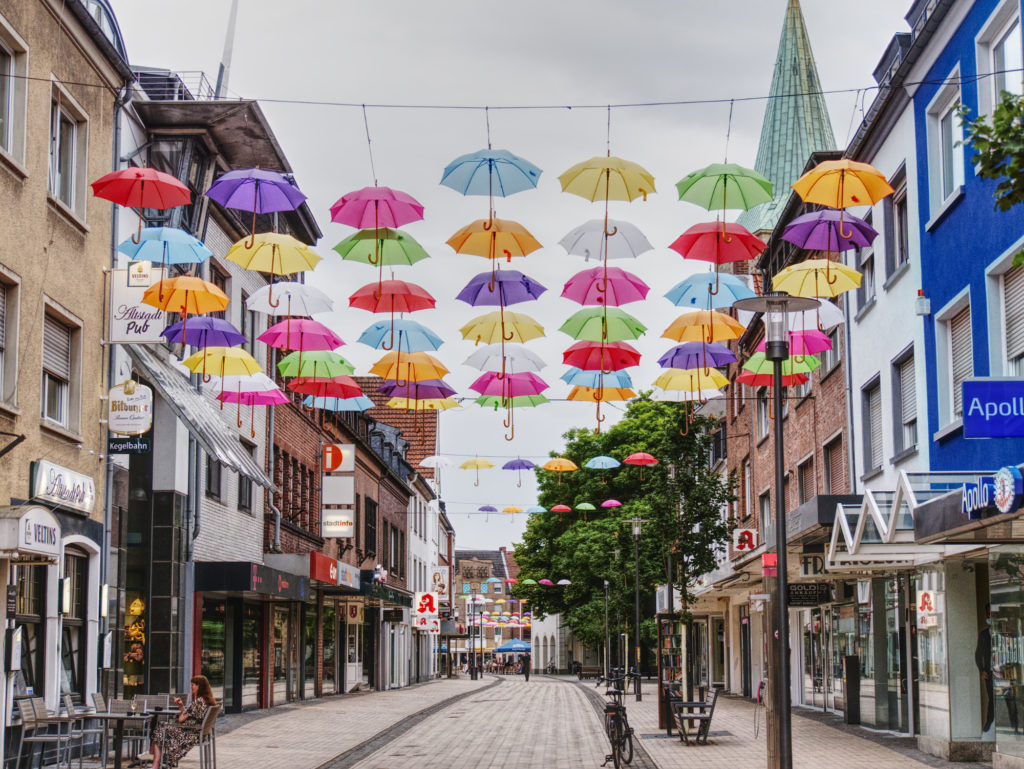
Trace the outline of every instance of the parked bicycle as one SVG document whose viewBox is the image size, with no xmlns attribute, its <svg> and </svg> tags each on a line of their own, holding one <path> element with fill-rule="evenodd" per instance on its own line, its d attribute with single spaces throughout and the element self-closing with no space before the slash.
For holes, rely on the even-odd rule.
<svg viewBox="0 0 1024 769">
<path fill-rule="evenodd" d="M 758 684 L 755 701 L 754 716 L 754 737 L 758 738 L 760 730 L 760 725 L 763 719 L 762 713 L 765 706 L 765 700 L 767 681 L 763 678 Z"/>
<path fill-rule="evenodd" d="M 606 683 L 610 686 L 605 693 L 609 700 L 605 705 L 605 715 L 604 722 L 605 730 L 610 742 L 612 752 L 606 756 L 602 766 L 606 766 L 611 760 L 615 769 L 619 769 L 624 764 L 631 764 L 633 757 L 633 729 L 629 726 L 623 698 L 627 688 L 627 681 L 631 679 L 639 679 L 639 673 L 631 672 L 621 676 L 608 678 L 598 677 L 597 684 Z"/>
</svg>

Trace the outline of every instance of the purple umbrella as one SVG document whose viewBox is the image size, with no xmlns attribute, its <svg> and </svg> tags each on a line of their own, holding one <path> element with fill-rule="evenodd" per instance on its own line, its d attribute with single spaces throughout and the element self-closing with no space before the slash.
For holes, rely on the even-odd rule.
<svg viewBox="0 0 1024 769">
<path fill-rule="evenodd" d="M 674 347 L 659 358 L 658 363 L 663 368 L 696 369 L 723 366 L 737 361 L 736 355 L 724 345 L 717 343 L 705 343 L 693 341 L 683 343 Z"/>
<path fill-rule="evenodd" d="M 220 318 L 208 317 L 199 317 L 191 320 L 185 329 L 182 321 L 177 322 L 164 329 L 161 333 L 169 342 L 185 344 L 200 348 L 215 346 L 231 347 L 244 343 L 247 339 L 229 322 Z"/>
<path fill-rule="evenodd" d="M 498 512 L 497 508 L 491 505 L 485 505 L 478 508 L 478 512 L 484 512 L 488 513 L 493 512 L 497 513 Z"/>
<path fill-rule="evenodd" d="M 265 169 L 251 168 L 230 171 L 220 176 L 210 187 L 205 195 L 224 207 L 253 212 L 253 221 L 251 235 L 255 236 L 255 218 L 257 213 L 262 214 L 280 211 L 295 210 L 306 200 L 306 196 L 301 192 L 281 173 Z M 252 237 L 246 247 L 251 247 Z"/>
<path fill-rule="evenodd" d="M 544 286 L 520 272 L 513 270 L 497 270 L 493 276 L 489 271 L 474 276 L 456 298 L 473 306 L 507 306 L 536 299 L 547 290 Z"/>
<path fill-rule="evenodd" d="M 502 469 L 509 470 L 513 470 L 517 471 L 517 487 L 521 487 L 522 483 L 521 476 L 521 470 L 529 470 L 535 468 L 536 464 L 528 460 L 520 458 L 516 458 L 505 463 L 502 467 Z"/>
<path fill-rule="evenodd" d="M 387 396 L 413 400 L 426 399 L 441 399 L 454 395 L 457 391 L 441 379 L 430 380 L 412 381 L 399 384 L 393 381 L 387 381 L 378 387 L 378 391 Z"/>
<path fill-rule="evenodd" d="M 826 209 L 809 213 L 796 218 L 785 228 L 782 239 L 795 244 L 802 248 L 821 251 L 842 251 L 866 247 L 877 237 L 878 232 L 866 221 L 834 209 Z M 845 232 L 850 232 L 850 237 L 843 237 Z"/>
</svg>

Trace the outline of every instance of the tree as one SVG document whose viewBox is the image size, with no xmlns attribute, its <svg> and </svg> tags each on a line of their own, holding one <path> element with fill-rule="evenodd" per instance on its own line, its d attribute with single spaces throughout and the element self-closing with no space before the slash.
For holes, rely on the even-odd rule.
<svg viewBox="0 0 1024 769">
<path fill-rule="evenodd" d="M 651 603 L 656 586 L 666 582 L 666 560 L 670 553 L 676 568 L 674 580 L 684 599 L 684 617 L 698 578 L 716 567 L 716 552 L 721 552 L 733 528 L 721 513 L 733 497 L 734 479 L 725 479 L 710 468 L 711 431 L 719 426 L 715 420 L 697 416 L 688 426 L 687 405 L 652 401 L 647 393 L 629 404 L 623 420 L 599 435 L 588 429 L 572 429 L 564 435 L 565 450 L 551 453 L 569 458 L 582 470 L 559 475 L 538 469 L 539 503 L 548 509 L 561 503 L 574 509 L 571 513 L 534 515 L 514 553 L 523 578 L 569 579 L 571 583 L 562 589 L 518 584 L 514 593 L 527 599 L 535 615 L 560 613 L 578 638 L 589 646 L 601 646 L 604 638 L 604 581 L 609 581 L 610 614 L 614 622 L 617 610 L 626 618 L 633 617 L 634 559 L 630 517 L 644 518 L 640 540 L 640 577 L 641 603 Z M 659 465 L 643 468 L 628 466 L 608 471 L 582 469 L 588 459 L 604 454 L 620 459 L 641 450 L 659 459 Z M 599 508 L 601 502 L 612 497 L 623 504 L 618 508 Z M 598 511 L 579 511 L 574 508 L 585 501 L 598 506 Z M 644 623 L 646 640 L 652 640 L 654 623 Z"/>
</svg>

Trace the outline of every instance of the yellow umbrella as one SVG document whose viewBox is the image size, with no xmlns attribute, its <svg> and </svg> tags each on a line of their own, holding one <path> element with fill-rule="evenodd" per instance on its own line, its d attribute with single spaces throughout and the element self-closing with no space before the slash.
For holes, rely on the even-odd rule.
<svg viewBox="0 0 1024 769">
<path fill-rule="evenodd" d="M 577 385 L 570 392 L 566 400 L 592 403 L 596 403 L 596 414 L 597 426 L 593 432 L 600 433 L 600 424 L 607 419 L 601 413 L 601 402 L 625 401 L 636 397 L 636 393 L 628 388 L 601 387 L 593 388 Z"/>
<path fill-rule="evenodd" d="M 404 353 L 399 349 L 386 354 L 370 368 L 370 373 L 386 379 L 393 380 L 401 386 L 410 381 L 420 381 L 443 378 L 449 371 L 438 359 L 424 352 Z M 400 378 L 405 377 L 404 381 Z"/>
<path fill-rule="evenodd" d="M 694 392 L 721 388 L 729 384 L 729 380 L 716 369 L 681 369 L 673 368 L 665 371 L 655 380 L 653 385 L 667 391 L 679 391 Z"/>
<path fill-rule="evenodd" d="M 502 512 L 505 513 L 513 513 L 511 514 L 520 513 L 524 511 L 519 507 L 511 506 L 503 509 Z"/>
<path fill-rule="evenodd" d="M 184 366 L 195 373 L 202 373 L 204 382 L 209 382 L 212 374 L 222 377 L 221 384 L 223 393 L 223 376 L 244 376 L 262 372 L 263 370 L 257 361 L 247 352 L 243 349 L 234 347 L 212 346 L 200 350 L 182 362 Z M 223 400 L 220 407 L 223 408 Z"/>
<path fill-rule="evenodd" d="M 680 316 L 663 332 L 662 336 L 679 342 L 694 341 L 708 343 L 738 339 L 745 330 L 744 326 L 730 316 L 713 310 L 688 312 Z"/>
<path fill-rule="evenodd" d="M 393 397 L 386 403 L 387 407 L 394 409 L 403 409 L 411 411 L 447 410 L 459 406 L 458 402 L 452 397 L 427 399 L 414 399 L 399 397 Z"/>
<path fill-rule="evenodd" d="M 785 292 L 797 297 L 825 297 L 832 298 L 861 286 L 862 273 L 841 263 L 834 263 L 827 259 L 810 259 L 784 268 L 773 277 L 773 290 Z"/>
<path fill-rule="evenodd" d="M 476 457 L 472 459 L 467 460 L 460 465 L 460 469 L 474 469 L 476 472 L 476 479 L 473 486 L 479 486 L 479 470 L 493 468 L 495 465 L 487 459 Z"/>
<path fill-rule="evenodd" d="M 274 275 L 284 275 L 312 270 L 321 261 L 321 257 L 308 246 L 290 235 L 279 233 L 261 233 L 253 236 L 251 245 L 244 239 L 234 244 L 226 255 L 227 259 L 247 269 Z M 277 307 L 279 303 L 275 303 L 268 292 L 268 302 L 271 307 Z"/>
<path fill-rule="evenodd" d="M 586 161 L 576 164 L 558 177 L 563 191 L 578 195 L 592 202 L 613 200 L 632 201 L 641 195 L 645 201 L 647 196 L 655 191 L 654 177 L 639 164 L 616 157 L 596 156 Z"/>
<path fill-rule="evenodd" d="M 471 320 L 459 330 L 464 338 L 474 340 L 475 344 L 483 343 L 488 344 L 505 341 L 522 343 L 545 335 L 543 327 L 528 315 L 500 310 L 479 316 Z"/>
<path fill-rule="evenodd" d="M 579 470 L 578 466 L 570 460 L 562 457 L 558 457 L 550 460 L 542 465 L 542 469 L 558 473 L 558 484 L 560 484 L 561 473 Z"/>
</svg>

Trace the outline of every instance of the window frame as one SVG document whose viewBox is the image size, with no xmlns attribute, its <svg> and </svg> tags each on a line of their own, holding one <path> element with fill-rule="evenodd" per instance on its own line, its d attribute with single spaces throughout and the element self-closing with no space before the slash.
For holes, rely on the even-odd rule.
<svg viewBox="0 0 1024 769">
<path fill-rule="evenodd" d="M 238 473 L 238 497 L 237 506 L 239 510 L 250 513 L 253 513 L 255 495 L 253 480 L 244 474 Z M 256 445 L 244 440 L 239 440 L 243 450 L 247 452 L 256 461 Z"/>
<path fill-rule="evenodd" d="M 862 422 L 864 474 L 870 474 L 884 467 L 884 456 L 885 452 L 884 443 L 884 401 L 882 396 L 881 379 L 879 374 L 875 374 L 861 389 L 861 410 Z M 877 394 L 878 401 L 879 441 L 878 452 L 876 457 L 875 448 L 872 444 L 872 432 L 875 426 L 871 413 L 871 402 L 873 394 Z"/>
<path fill-rule="evenodd" d="M 803 461 L 798 464 L 796 473 L 797 491 L 797 496 L 798 506 L 803 504 L 816 496 L 817 488 L 816 479 L 814 471 L 814 457 L 812 453 Z M 809 476 L 811 487 L 811 495 L 805 495 L 804 482 Z"/>
<path fill-rule="evenodd" d="M 758 432 L 757 438 L 759 442 L 768 437 L 771 431 L 771 420 L 769 416 L 769 405 L 768 388 L 764 387 L 760 387 L 756 392 L 756 421 Z"/>
<path fill-rule="evenodd" d="M 4 160 L 22 178 L 29 176 L 25 166 L 26 154 L 27 116 L 29 75 L 29 46 L 2 14 L 0 14 L 0 44 L 11 58 L 10 87 L 8 97 L 8 124 L 6 132 L 6 142 L 0 141 L 0 159 Z"/>
<path fill-rule="evenodd" d="M 208 453 L 205 454 L 204 488 L 205 496 L 216 501 L 221 501 L 223 490 L 223 467 L 219 461 Z"/>
<path fill-rule="evenodd" d="M 990 115 L 1001 98 L 999 79 L 995 74 L 996 68 L 995 56 L 998 43 L 1006 38 L 1014 23 L 1018 24 L 1019 33 L 1024 37 L 1020 24 L 1018 0 L 1003 0 L 990 15 L 975 38 L 976 72 L 992 75 L 981 80 L 985 85 L 978 88 L 978 115 Z M 1024 86 L 1022 86 L 1019 94 L 1024 92 Z"/>
<path fill-rule="evenodd" d="M 908 363 L 914 367 L 915 406 L 919 401 L 917 394 L 917 380 L 916 363 L 913 345 L 909 345 L 891 361 L 890 367 L 892 386 L 892 415 L 893 419 L 892 432 L 894 444 L 894 455 L 898 457 L 906 452 L 916 451 L 920 437 L 918 414 L 920 409 L 916 409 L 912 420 L 908 420 L 903 412 L 904 390 L 903 372 Z M 907 425 L 913 423 L 914 440 L 912 444 L 907 442 Z"/>
<path fill-rule="evenodd" d="M 55 381 L 60 381 L 59 372 L 48 372 L 42 358 L 40 366 L 41 379 L 40 404 L 40 417 L 42 426 L 66 431 L 78 437 L 81 422 L 82 334 L 83 323 L 79 318 L 48 297 L 43 295 L 43 327 L 47 318 L 69 330 L 69 374 L 64 391 L 61 419 L 57 420 L 50 418 L 47 413 L 48 374 L 52 375 Z M 41 355 L 45 347 L 45 333 L 39 342 Z"/>
<path fill-rule="evenodd" d="M 21 281 L 17 275 L 0 263 L 0 288 L 5 294 L 3 321 L 3 342 L 0 351 L 0 403 L 12 409 L 17 409 L 17 389 L 19 365 L 19 332 Z"/>
<path fill-rule="evenodd" d="M 87 197 L 89 117 L 83 108 L 57 79 L 53 77 L 51 85 L 47 194 L 49 200 L 81 223 L 86 222 Z M 70 200 L 66 200 L 61 196 L 58 173 L 59 157 L 54 153 L 60 136 L 55 136 L 55 117 L 65 116 L 73 127 L 72 147 L 73 155 L 70 166 L 72 176 L 70 186 Z"/>
<path fill-rule="evenodd" d="M 965 158 L 963 150 L 963 127 L 955 111 L 963 101 L 959 83 L 960 69 L 958 64 L 937 91 L 926 110 L 927 118 L 929 200 L 929 222 L 926 228 L 930 228 L 962 192 L 964 181 L 964 168 Z M 945 192 L 945 161 L 948 154 L 944 151 L 942 122 L 948 115 L 951 119 L 948 153 L 951 173 L 949 193 Z"/>
</svg>

